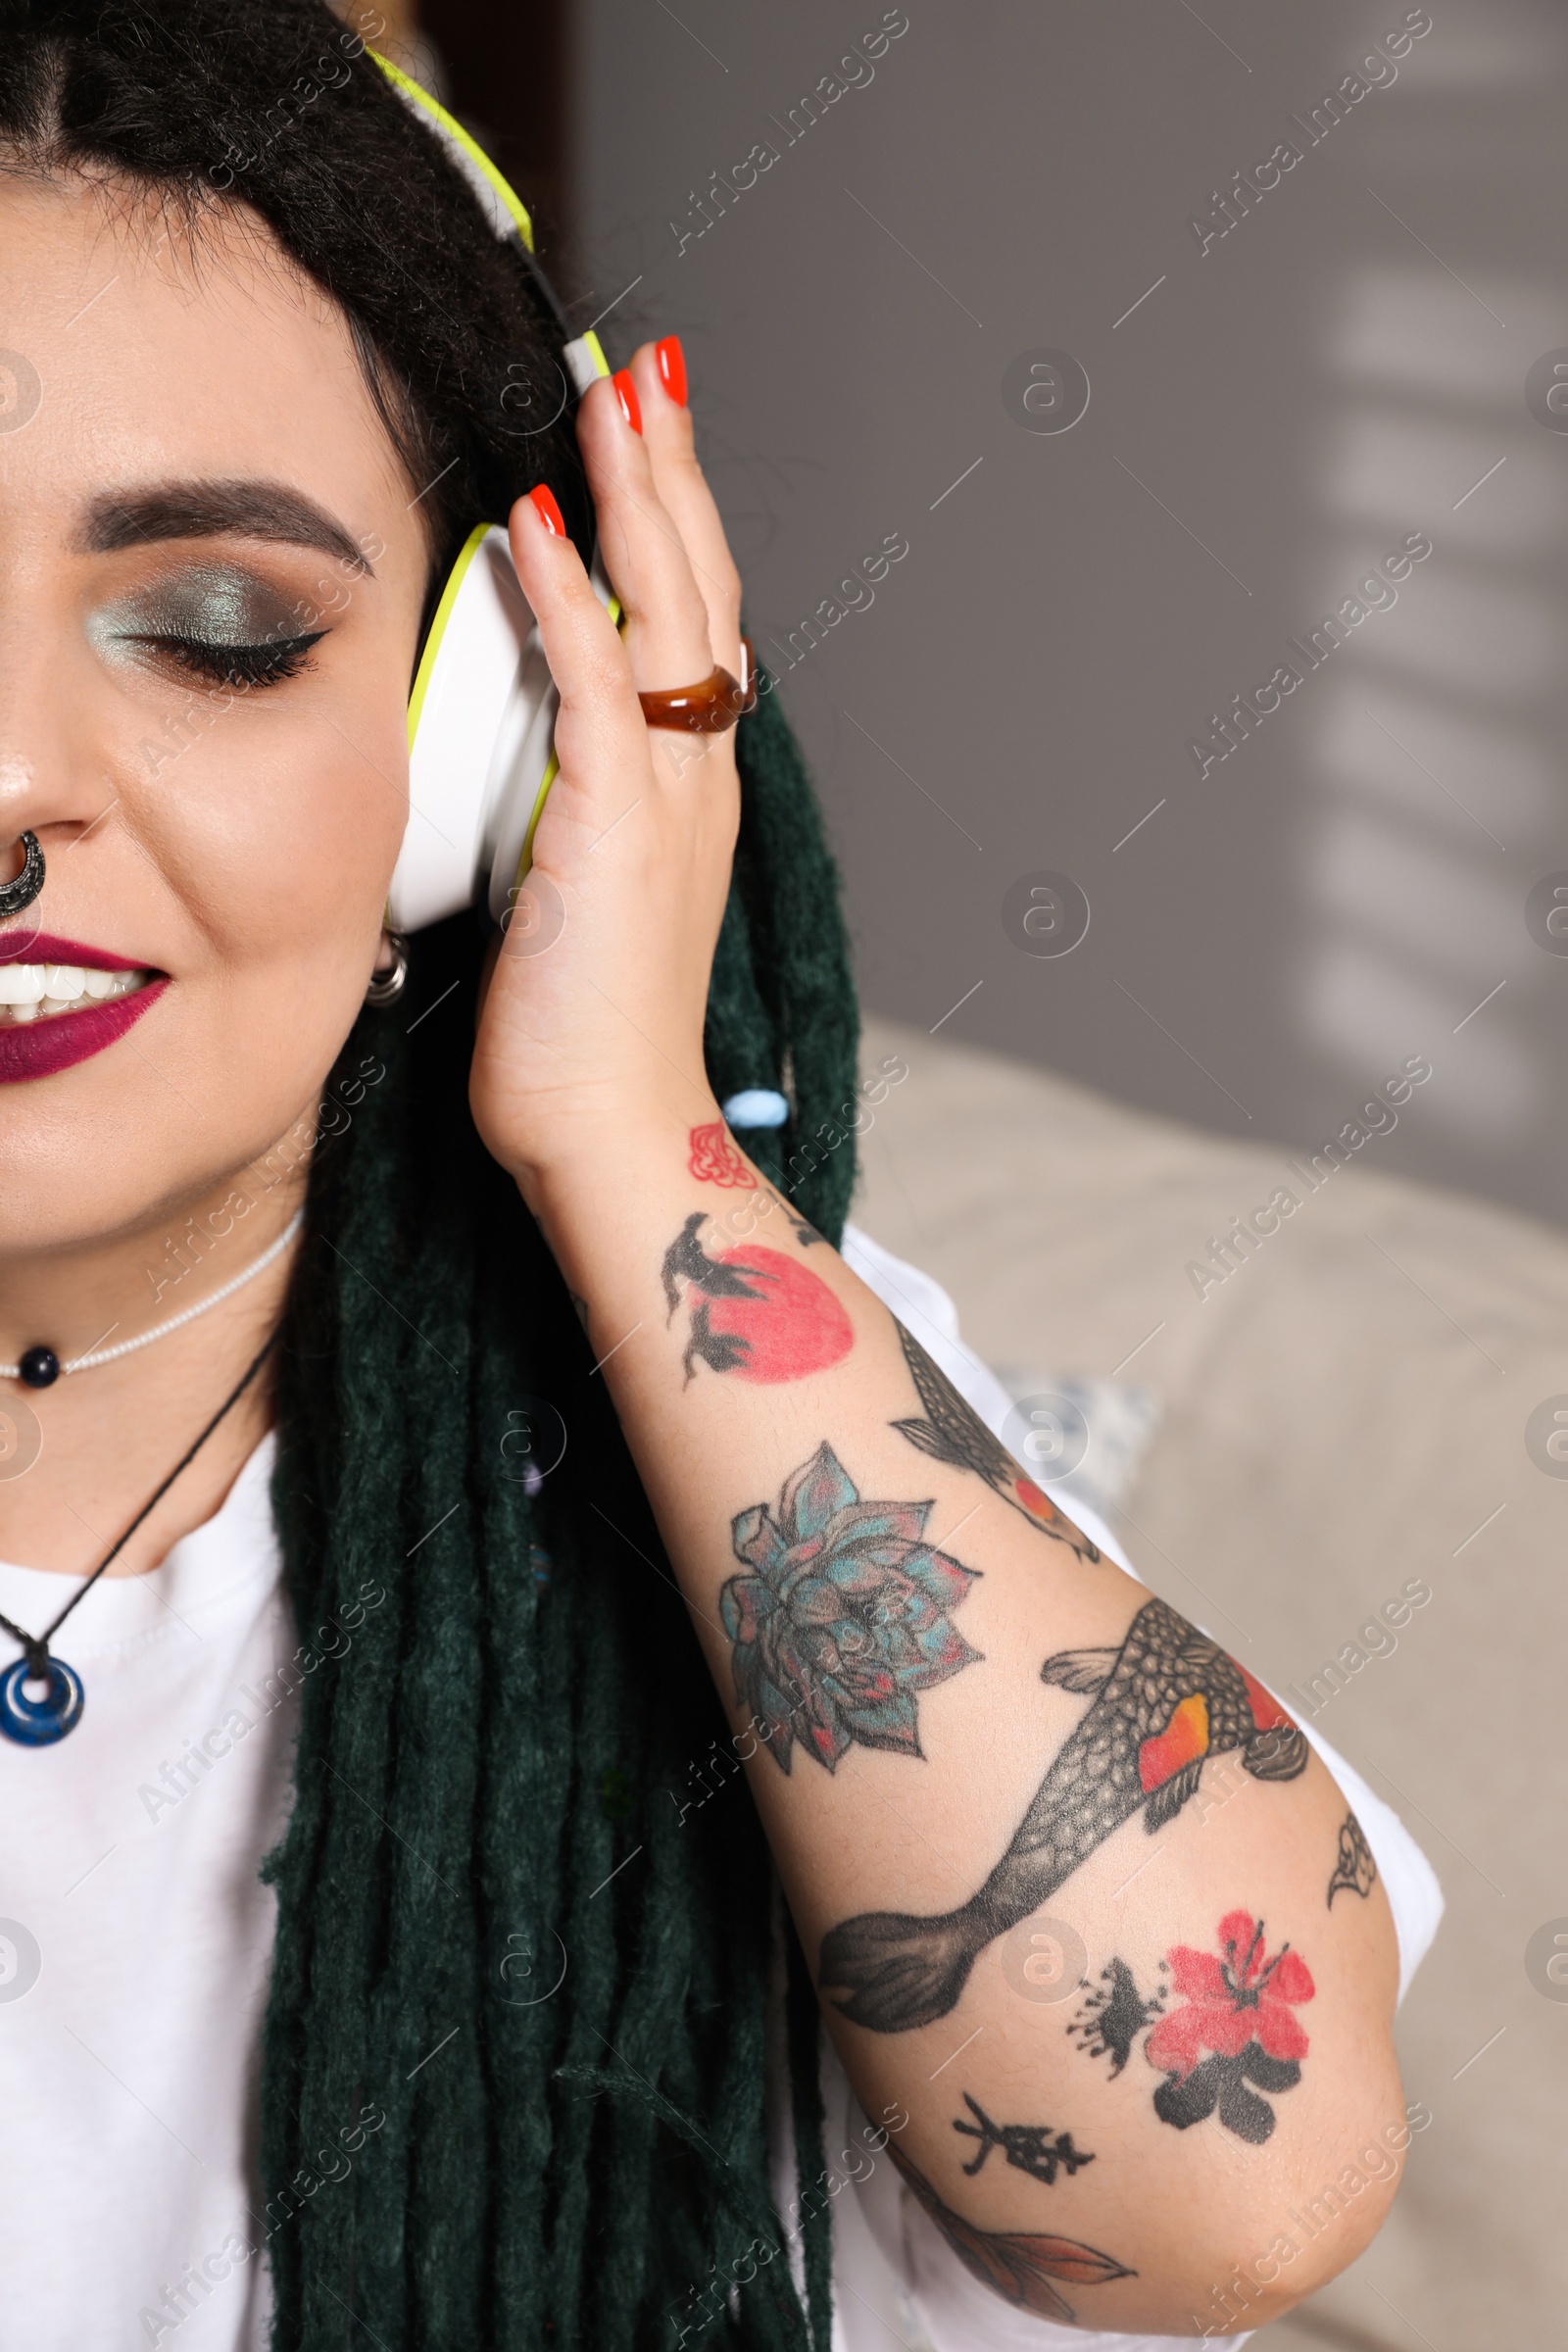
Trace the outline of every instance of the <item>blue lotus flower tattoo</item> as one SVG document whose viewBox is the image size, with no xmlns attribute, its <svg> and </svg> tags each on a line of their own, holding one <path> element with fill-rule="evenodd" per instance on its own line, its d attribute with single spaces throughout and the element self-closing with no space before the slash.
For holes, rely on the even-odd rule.
<svg viewBox="0 0 1568 2352">
<path fill-rule="evenodd" d="M 830 1772 L 853 1742 L 920 1757 L 914 1693 L 943 1683 L 980 1655 L 949 1622 L 979 1574 L 923 1541 L 932 1502 L 864 1501 L 826 1442 L 783 1487 L 776 1520 L 764 1503 L 750 1507 L 732 1521 L 732 1548 L 751 1573 L 729 1578 L 719 1594 L 722 1623 L 732 1644 L 736 1693 L 783 1771 L 789 1773 L 795 1739 Z"/>
</svg>

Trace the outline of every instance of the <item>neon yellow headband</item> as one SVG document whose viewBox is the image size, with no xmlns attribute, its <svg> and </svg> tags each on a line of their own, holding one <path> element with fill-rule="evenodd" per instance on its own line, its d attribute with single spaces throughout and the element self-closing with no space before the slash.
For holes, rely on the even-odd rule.
<svg viewBox="0 0 1568 2352">
<path fill-rule="evenodd" d="M 463 168 L 502 235 L 514 228 L 531 254 L 535 248 L 529 214 L 512 186 L 478 145 L 445 108 L 406 73 L 377 52 L 369 49 L 367 53 L 411 103 L 427 115 L 457 152 L 453 159 Z M 506 220 L 496 218 L 498 205 Z"/>
</svg>

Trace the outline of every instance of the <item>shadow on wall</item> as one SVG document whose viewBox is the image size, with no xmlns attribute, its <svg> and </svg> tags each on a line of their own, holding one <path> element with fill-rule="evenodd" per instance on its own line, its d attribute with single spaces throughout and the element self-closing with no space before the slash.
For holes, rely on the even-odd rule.
<svg viewBox="0 0 1568 2352">
<path fill-rule="evenodd" d="M 1384 113 L 1363 126 L 1367 188 L 1385 206 L 1388 259 L 1349 265 L 1326 298 L 1316 337 L 1321 424 L 1313 462 L 1323 521 L 1306 609 L 1339 592 L 1365 553 L 1415 525 L 1432 536 L 1433 560 L 1403 591 L 1420 609 L 1416 627 L 1361 629 L 1357 667 L 1337 666 L 1311 694 L 1308 786 L 1292 861 L 1306 906 L 1296 992 L 1302 1045 L 1350 1085 L 1394 1045 L 1431 1056 L 1435 1074 L 1424 1114 L 1471 1162 L 1559 1153 L 1566 937 L 1526 911 L 1537 883 L 1568 865 L 1560 704 L 1568 484 L 1568 287 L 1509 264 L 1510 184 L 1519 203 L 1532 203 L 1531 146 L 1516 160 L 1496 141 L 1489 158 L 1500 186 L 1478 208 L 1474 172 L 1455 181 L 1446 170 L 1454 116 L 1529 122 L 1531 88 L 1560 86 L 1568 28 L 1554 11 L 1440 24 L 1398 116 Z M 1568 1198 L 1555 1183 L 1537 1205 L 1561 1219 Z"/>
</svg>

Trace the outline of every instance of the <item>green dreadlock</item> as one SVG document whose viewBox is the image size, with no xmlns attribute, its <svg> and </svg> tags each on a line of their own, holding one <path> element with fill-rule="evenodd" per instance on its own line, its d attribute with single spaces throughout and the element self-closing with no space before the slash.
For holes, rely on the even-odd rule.
<svg viewBox="0 0 1568 2352">
<path fill-rule="evenodd" d="M 267 2040 L 264 2170 L 273 2192 L 340 2145 L 367 2110 L 387 2117 L 339 2181 L 269 2206 L 283 2343 L 319 2348 L 352 2341 L 351 2311 L 391 2347 L 669 2344 L 804 2347 L 808 2339 L 782 2254 L 728 2299 L 699 2291 L 753 2245 L 784 2246 L 765 2177 L 762 2110 L 771 1871 L 759 1828 L 742 1797 L 681 1816 L 691 1764 L 725 1728 L 647 1506 L 561 1279 L 511 1183 L 482 1152 L 464 1099 L 478 941 L 462 919 L 421 938 L 399 1013 L 363 1019 L 342 1068 L 388 1072 L 318 1160 L 285 1339 L 275 1500 L 301 1628 L 350 1617 L 365 1586 L 388 1590 L 340 1670 L 306 1682 L 292 1827 L 271 1867 L 281 1908 Z M 846 1103 L 857 1035 L 832 871 L 793 739 L 770 698 L 742 732 L 742 842 L 709 1010 L 709 1069 L 719 1096 L 792 1072 L 795 1117 L 775 1148 L 780 1167 Z M 797 1964 L 790 2010 L 803 2181 L 819 2177 L 814 1998 Z M 850 1139 L 791 1188 L 792 1200 L 836 1239 L 854 1173 Z M 505 1444 L 517 1419 L 565 1434 L 565 1453 L 530 1497 Z M 829 2247 L 822 2198 L 804 2229 L 813 2341 L 826 2352 Z"/>
</svg>

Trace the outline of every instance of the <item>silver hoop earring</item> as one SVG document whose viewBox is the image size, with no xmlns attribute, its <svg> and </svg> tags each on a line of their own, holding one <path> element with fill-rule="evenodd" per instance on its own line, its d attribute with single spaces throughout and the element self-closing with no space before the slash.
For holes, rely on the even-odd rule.
<svg viewBox="0 0 1568 2352">
<path fill-rule="evenodd" d="M 45 859 L 36 836 L 27 829 L 19 836 L 24 858 L 22 868 L 14 880 L 0 886 L 0 919 L 24 911 L 40 895 L 45 879 Z"/>
<path fill-rule="evenodd" d="M 384 1009 L 396 1003 L 403 994 L 409 971 L 408 942 L 401 934 L 388 930 L 383 935 L 383 944 L 390 948 L 392 960 L 389 964 L 374 971 L 366 992 L 365 1004 L 368 1008 Z"/>
</svg>

